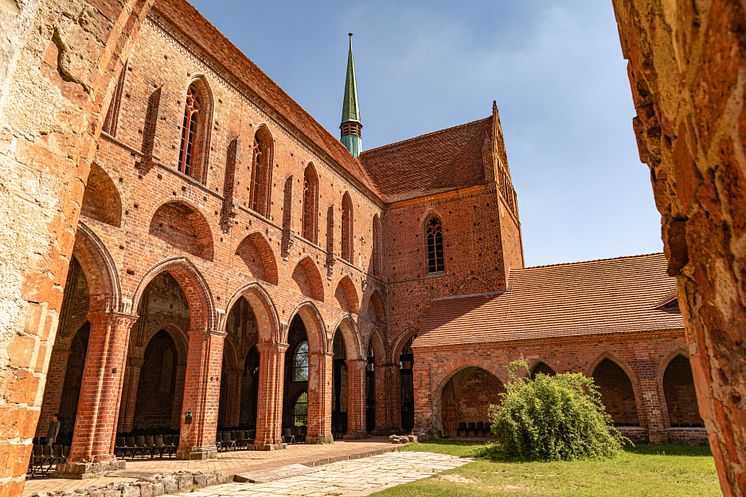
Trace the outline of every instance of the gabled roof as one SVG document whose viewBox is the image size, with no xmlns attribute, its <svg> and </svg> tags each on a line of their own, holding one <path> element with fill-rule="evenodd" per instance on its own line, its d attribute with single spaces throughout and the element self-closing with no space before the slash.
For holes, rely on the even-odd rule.
<svg viewBox="0 0 746 497">
<path fill-rule="evenodd" d="M 392 202 L 410 199 L 482 183 L 484 182 L 483 154 L 486 147 L 490 147 L 493 127 L 493 116 L 483 119 L 423 135 L 363 152 L 360 158 L 373 182 L 385 201 Z"/>
<path fill-rule="evenodd" d="M 667 264 L 663 254 L 653 254 L 512 270 L 510 274 L 508 290 L 502 294 L 433 300 L 422 330 L 412 345 L 418 347 L 506 341 L 679 329 L 684 328 L 681 315 L 660 308 L 661 301 L 675 292 L 676 281 L 665 273 Z"/>
<path fill-rule="evenodd" d="M 373 193 L 377 193 L 359 161 L 351 156 L 348 150 L 307 112 L 262 71 L 189 3 L 185 0 L 157 0 L 153 8 L 160 13 L 185 35 L 223 66 L 230 75 L 245 85 L 270 107 L 283 117 L 297 130 L 329 156 Z"/>
</svg>

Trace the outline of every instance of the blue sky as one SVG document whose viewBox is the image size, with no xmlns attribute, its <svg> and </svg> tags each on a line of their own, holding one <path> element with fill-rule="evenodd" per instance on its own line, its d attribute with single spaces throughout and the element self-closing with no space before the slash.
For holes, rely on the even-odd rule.
<svg viewBox="0 0 746 497">
<path fill-rule="evenodd" d="M 659 217 L 653 202 L 647 166 L 640 164 L 631 123 L 634 110 L 610 0 L 549 1 L 545 0 L 409 0 L 282 2 L 251 2 L 235 0 L 192 0 L 193 4 L 267 74 L 336 136 L 338 132 L 346 61 L 347 33 L 352 30 L 363 124 L 363 145 L 370 148 L 487 116 L 493 99 L 499 105 L 513 180 L 518 194 L 527 266 L 661 251 Z"/>
</svg>

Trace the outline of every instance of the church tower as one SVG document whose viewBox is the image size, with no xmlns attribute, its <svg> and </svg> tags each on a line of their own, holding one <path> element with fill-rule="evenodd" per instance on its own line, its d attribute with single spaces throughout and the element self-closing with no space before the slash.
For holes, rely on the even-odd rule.
<svg viewBox="0 0 746 497">
<path fill-rule="evenodd" d="M 354 157 L 358 157 L 362 150 L 362 124 L 360 118 L 359 102 L 355 77 L 354 62 L 352 47 L 352 33 L 349 33 L 349 44 L 345 86 L 342 110 L 342 115 L 340 128 L 341 132 L 341 141 L 344 145 Z"/>
</svg>

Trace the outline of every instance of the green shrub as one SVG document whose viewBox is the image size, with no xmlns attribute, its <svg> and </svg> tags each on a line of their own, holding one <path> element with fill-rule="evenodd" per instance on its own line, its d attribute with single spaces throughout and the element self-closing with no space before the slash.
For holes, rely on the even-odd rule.
<svg viewBox="0 0 746 497">
<path fill-rule="evenodd" d="M 606 412 L 597 387 L 592 379 L 578 373 L 567 373 L 554 376 L 538 374 L 534 380 L 517 375 L 518 368 L 527 368 L 526 362 L 522 359 L 510 365 L 510 381 L 506 386 L 506 391 L 500 395 L 501 404 L 489 406 L 489 414 L 493 434 L 498 438 L 499 446 L 495 451 L 503 456 L 529 460 L 568 460 L 610 456 L 616 454 L 628 440 L 613 426 L 612 419 Z"/>
</svg>

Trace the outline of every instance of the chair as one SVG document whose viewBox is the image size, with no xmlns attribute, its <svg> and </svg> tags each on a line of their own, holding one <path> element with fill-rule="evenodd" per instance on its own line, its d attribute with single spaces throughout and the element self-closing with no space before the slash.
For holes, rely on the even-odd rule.
<svg viewBox="0 0 746 497">
<path fill-rule="evenodd" d="M 145 440 L 145 436 L 140 435 L 135 437 L 135 452 L 133 455 L 134 458 L 137 454 L 144 456 L 148 451 Z"/>
<path fill-rule="evenodd" d="M 126 447 L 125 454 L 125 458 L 129 453 L 133 459 L 135 457 L 136 449 L 136 444 L 135 437 L 130 435 L 131 436 L 125 436 L 125 443 Z"/>
<path fill-rule="evenodd" d="M 117 436 L 116 438 L 115 451 L 114 449 L 115 456 L 122 458 L 125 456 L 127 449 L 125 438 L 124 436 Z"/>
<path fill-rule="evenodd" d="M 230 432 L 223 432 L 222 435 L 222 444 L 225 450 L 234 450 L 237 448 L 236 443 L 232 438 Z"/>
<path fill-rule="evenodd" d="M 66 458 L 63 445 L 55 445 L 53 448 L 52 463 L 53 465 L 62 464 L 66 462 Z"/>
<path fill-rule="evenodd" d="M 476 423 L 476 432 L 478 436 L 482 437 L 486 436 L 485 431 L 485 423 L 482 421 Z"/>
<path fill-rule="evenodd" d="M 283 439 L 285 443 L 294 443 L 297 441 L 296 440 L 291 428 L 284 428 L 283 431 Z"/>
<path fill-rule="evenodd" d="M 177 443 L 175 443 L 175 436 L 171 434 L 166 434 L 164 437 L 165 452 L 168 454 L 169 458 L 175 454 L 177 447 Z"/>
<path fill-rule="evenodd" d="M 457 436 L 466 436 L 467 434 L 467 430 L 466 423 L 464 422 L 459 422 L 457 426 Z"/>
<path fill-rule="evenodd" d="M 146 435 L 145 438 L 145 442 L 146 452 L 150 454 L 151 459 L 154 458 L 154 455 L 156 451 L 155 448 L 155 443 L 154 436 L 152 435 Z"/>
<path fill-rule="evenodd" d="M 158 454 L 161 460 L 163 457 L 163 455 L 166 450 L 166 447 L 164 441 L 163 435 L 158 435 L 154 437 L 154 441 L 153 454 Z"/>
<path fill-rule="evenodd" d="M 467 435 L 477 436 L 476 435 L 476 423 L 474 422 L 468 422 L 467 425 Z"/>
<path fill-rule="evenodd" d="M 237 444 L 239 448 L 247 448 L 249 444 L 248 433 L 246 430 L 239 430 L 237 435 L 238 441 L 237 439 Z"/>
</svg>

